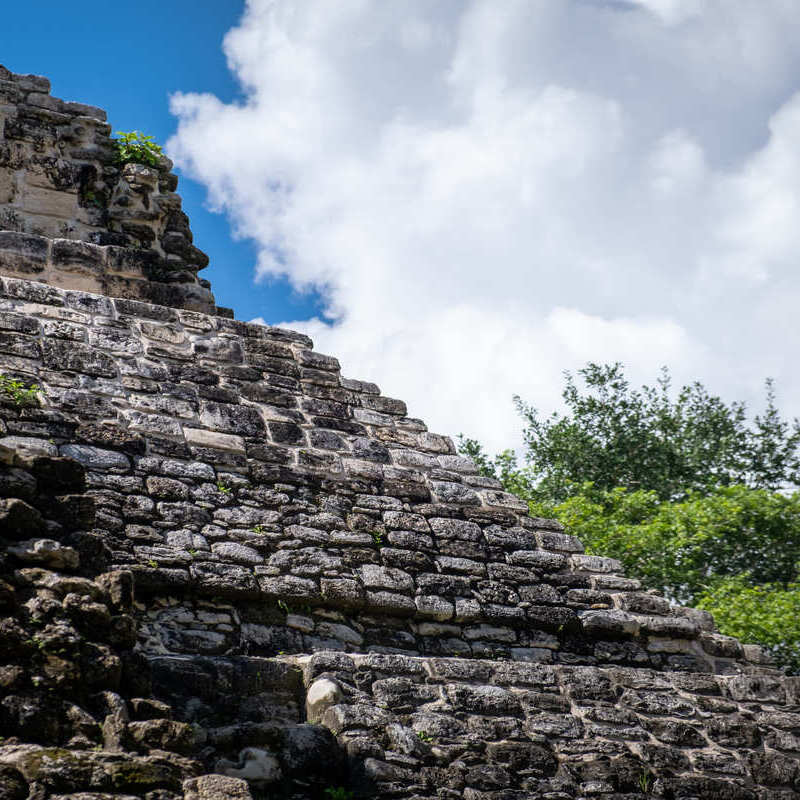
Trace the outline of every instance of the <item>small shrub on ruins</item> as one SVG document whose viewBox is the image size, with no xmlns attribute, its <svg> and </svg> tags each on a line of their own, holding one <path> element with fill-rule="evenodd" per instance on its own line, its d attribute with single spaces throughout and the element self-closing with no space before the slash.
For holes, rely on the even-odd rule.
<svg viewBox="0 0 800 800">
<path fill-rule="evenodd" d="M 353 800 L 354 796 L 353 792 L 341 786 L 339 787 L 327 787 L 324 791 L 324 793 L 329 800 Z"/>
<path fill-rule="evenodd" d="M 117 138 L 113 140 L 117 150 L 117 162 L 121 165 L 136 163 L 153 167 L 157 167 L 163 154 L 163 148 L 154 142 L 154 137 L 144 134 L 139 131 L 121 132 L 116 133 Z"/>
<path fill-rule="evenodd" d="M 37 391 L 41 388 L 35 384 L 28 387 L 20 380 L 12 378 L 0 372 L 0 399 L 10 400 L 16 406 L 21 407 L 38 405 Z"/>
</svg>

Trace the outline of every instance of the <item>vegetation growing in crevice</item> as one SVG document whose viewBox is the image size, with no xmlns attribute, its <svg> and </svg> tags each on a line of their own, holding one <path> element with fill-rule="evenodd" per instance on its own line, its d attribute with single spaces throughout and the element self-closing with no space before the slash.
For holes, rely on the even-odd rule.
<svg viewBox="0 0 800 800">
<path fill-rule="evenodd" d="M 28 386 L 21 380 L 9 376 L 0 372 L 0 400 L 4 400 L 9 401 L 18 407 L 35 406 L 39 404 L 38 395 L 40 388 L 38 385 L 32 384 Z"/>
<path fill-rule="evenodd" d="M 153 136 L 146 135 L 139 131 L 122 132 L 118 131 L 114 140 L 117 152 L 117 164 L 124 165 L 130 163 L 136 163 L 153 167 L 157 167 L 163 155 L 163 148 L 155 142 Z"/>
</svg>

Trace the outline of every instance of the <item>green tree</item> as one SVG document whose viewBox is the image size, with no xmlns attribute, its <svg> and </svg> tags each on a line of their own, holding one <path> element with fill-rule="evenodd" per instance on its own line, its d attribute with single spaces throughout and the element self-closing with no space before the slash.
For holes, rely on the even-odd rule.
<svg viewBox="0 0 800 800">
<path fill-rule="evenodd" d="M 746 643 L 760 644 L 773 654 L 777 662 L 796 674 L 800 674 L 800 583 L 755 585 L 750 585 L 742 578 L 731 578 L 718 584 L 715 588 L 702 597 L 697 606 L 712 613 L 720 629 Z"/>
<path fill-rule="evenodd" d="M 685 497 L 692 491 L 706 492 L 712 487 L 739 483 L 758 488 L 776 489 L 797 482 L 800 465 L 800 424 L 783 420 L 776 408 L 772 381 L 766 381 L 766 412 L 748 420 L 744 403 L 726 403 L 698 382 L 682 387 L 673 398 L 669 373 L 665 368 L 655 385 L 632 389 L 621 364 L 605 365 L 590 363 L 578 372 L 583 386 L 569 373 L 565 374 L 566 384 L 562 395 L 568 412 L 541 419 L 537 410 L 517 397 L 515 403 L 526 424 L 524 430 L 527 485 L 542 499 L 559 502 L 572 494 L 575 486 L 589 481 L 599 489 L 625 488 L 655 491 L 662 500 Z"/>
<path fill-rule="evenodd" d="M 534 407 L 514 398 L 525 424 L 523 464 L 510 449 L 490 458 L 478 441 L 461 436 L 458 450 L 474 459 L 482 474 L 499 479 L 505 488 L 526 500 L 533 515 L 558 517 L 582 540 L 588 552 L 620 558 L 629 576 L 639 578 L 646 587 L 659 589 L 671 600 L 712 610 L 721 632 L 760 644 L 773 652 L 778 662 L 800 672 L 800 578 L 800 492 L 790 493 L 800 478 L 800 424 L 783 419 L 776 408 L 773 382 L 766 383 L 766 411 L 749 419 L 744 403 L 727 403 L 696 382 L 673 393 L 668 371 L 663 370 L 655 385 L 631 389 L 621 365 L 589 364 L 576 377 L 566 372 L 563 396 L 567 412 L 542 419 Z"/>
<path fill-rule="evenodd" d="M 795 579 L 800 558 L 800 494 L 787 495 L 739 485 L 717 488 L 704 495 L 694 493 L 680 501 L 661 501 L 655 492 L 640 490 L 631 492 L 620 486 L 611 490 L 597 490 L 588 483 L 561 504 L 531 503 L 531 511 L 538 516 L 555 516 L 582 540 L 588 552 L 619 558 L 628 574 L 642 580 L 646 587 L 660 589 L 669 599 L 694 606 L 724 579 L 742 577 L 750 584 L 789 584 Z"/>
</svg>

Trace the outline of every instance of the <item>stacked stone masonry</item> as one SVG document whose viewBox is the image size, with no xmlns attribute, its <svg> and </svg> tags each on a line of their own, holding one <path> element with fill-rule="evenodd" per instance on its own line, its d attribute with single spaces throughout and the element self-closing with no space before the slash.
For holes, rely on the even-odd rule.
<svg viewBox="0 0 800 800">
<path fill-rule="evenodd" d="M 42 78 L 2 74 L 5 142 L 16 154 L 12 201 L 24 229 L 0 233 L 0 373 L 37 392 L 0 392 L 0 800 L 216 800 L 390 798 L 436 800 L 636 800 L 790 800 L 800 797 L 800 681 L 772 668 L 760 649 L 717 634 L 709 614 L 673 605 L 622 574 L 615 560 L 591 555 L 556 521 L 530 518 L 524 504 L 457 454 L 450 439 L 433 433 L 370 383 L 343 378 L 336 359 L 316 352 L 302 333 L 233 321 L 209 304 L 192 306 L 183 290 L 147 304 L 143 288 L 122 292 L 108 268 L 119 244 L 101 240 L 115 225 L 112 211 L 96 225 L 76 210 L 73 240 L 37 217 L 24 188 L 42 165 L 35 146 L 14 150 L 14 132 L 41 119 L 28 106 L 83 121 L 105 142 L 100 111 L 50 99 Z M 32 270 L 20 236 L 43 242 L 49 259 L 69 244 L 76 267 Z M 84 268 L 99 276 L 97 286 L 74 281 Z M 110 181 L 123 180 L 104 157 L 97 161 Z M 168 254 L 157 234 L 146 252 Z"/>
<path fill-rule="evenodd" d="M 337 360 L 314 352 L 306 336 L 289 331 L 6 278 L 0 284 L 0 348 L 6 369 L 41 387 L 43 410 L 21 410 L 2 443 L 34 448 L 76 460 L 88 470 L 89 494 L 97 506 L 96 526 L 113 552 L 113 567 L 133 570 L 139 592 L 160 598 L 142 611 L 142 644 L 149 652 L 222 654 L 236 650 L 252 654 L 305 653 L 322 649 L 499 658 L 562 664 L 610 664 L 720 673 L 761 669 L 762 653 L 716 633 L 707 613 L 674 606 L 618 574 L 619 562 L 582 553 L 582 545 L 555 521 L 527 518 L 524 503 L 478 473 L 473 463 L 456 455 L 451 439 L 428 432 L 419 420 L 407 418 L 403 402 L 381 396 L 374 385 L 341 378 Z"/>
<path fill-rule="evenodd" d="M 178 181 L 166 156 L 155 166 L 119 163 L 105 111 L 82 103 L 65 102 L 50 95 L 50 82 L 44 77 L 14 74 L 0 65 L 0 270 L 4 273 L 66 287 L 215 313 L 214 299 L 207 281 L 199 280 L 196 272 L 208 265 L 208 257 L 194 246 L 188 219 L 181 209 L 181 198 L 175 192 Z"/>
</svg>

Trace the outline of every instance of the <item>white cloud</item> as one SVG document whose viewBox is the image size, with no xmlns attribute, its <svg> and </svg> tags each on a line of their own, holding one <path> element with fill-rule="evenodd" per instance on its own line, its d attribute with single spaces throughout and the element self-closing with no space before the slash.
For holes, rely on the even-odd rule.
<svg viewBox="0 0 800 800">
<path fill-rule="evenodd" d="M 227 105 L 208 95 L 177 95 L 172 101 L 180 125 L 168 148 L 179 164 L 207 185 L 211 203 L 227 212 L 237 230 L 260 244 L 259 274 L 286 274 L 298 287 L 321 286 L 335 323 L 287 321 L 312 335 L 319 349 L 339 355 L 347 375 L 378 382 L 385 392 L 401 397 L 437 431 L 475 435 L 497 448 L 520 440 L 510 397 L 514 392 L 546 410 L 558 404 L 562 369 L 575 369 L 587 360 L 622 360 L 636 379 L 652 379 L 661 364 L 671 364 L 679 380 L 698 377 L 729 397 L 756 398 L 765 375 L 775 375 L 789 411 L 800 412 L 800 381 L 790 363 L 800 341 L 800 278 L 794 262 L 800 246 L 800 94 L 800 20 L 790 0 L 510 0 L 501 4 L 490 0 L 251 0 L 240 25 L 226 36 L 224 51 L 246 91 L 245 103 Z"/>
</svg>

